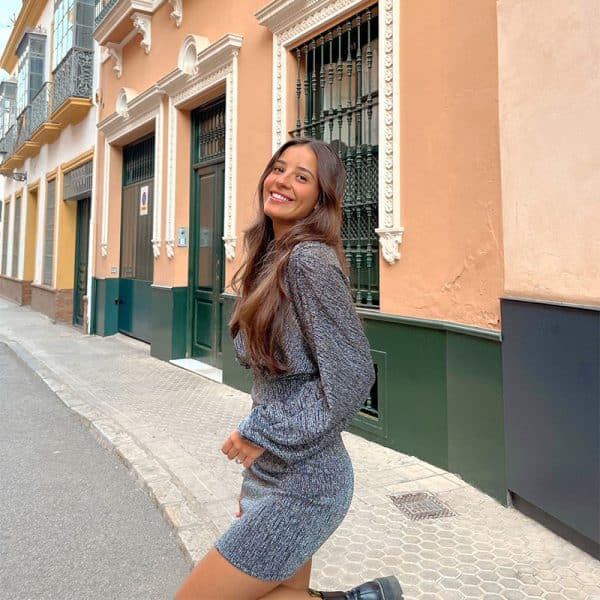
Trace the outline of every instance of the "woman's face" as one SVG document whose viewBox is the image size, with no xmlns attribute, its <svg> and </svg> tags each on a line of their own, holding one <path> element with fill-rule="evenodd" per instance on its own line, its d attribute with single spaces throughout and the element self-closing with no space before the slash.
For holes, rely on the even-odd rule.
<svg viewBox="0 0 600 600">
<path fill-rule="evenodd" d="M 265 178 L 263 185 L 263 194 L 264 212 L 272 221 L 275 238 L 279 238 L 299 221 L 305 218 L 314 210 L 319 198 L 320 191 L 317 176 L 317 159 L 315 154 L 307 144 L 299 144 L 287 148 L 281 155 Z"/>
</svg>

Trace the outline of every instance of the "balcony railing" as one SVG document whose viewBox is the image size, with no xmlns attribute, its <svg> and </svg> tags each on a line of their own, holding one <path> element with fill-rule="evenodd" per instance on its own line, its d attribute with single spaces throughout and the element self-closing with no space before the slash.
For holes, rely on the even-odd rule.
<svg viewBox="0 0 600 600">
<path fill-rule="evenodd" d="M 9 128 L 4 136 L 0 141 L 0 152 L 5 152 L 5 159 L 7 159 L 14 154 L 15 146 L 15 124 Z"/>
<path fill-rule="evenodd" d="M 50 83 L 46 81 L 32 101 L 31 108 L 31 126 L 30 130 L 32 134 L 44 123 L 50 120 L 51 109 L 50 102 Z"/>
<path fill-rule="evenodd" d="M 117 0 L 96 0 L 95 5 L 95 27 L 97 28 L 102 22 L 117 2 Z"/>
<path fill-rule="evenodd" d="M 31 104 L 22 111 L 17 119 L 16 142 L 16 149 L 20 148 L 24 143 L 30 139 L 31 131 Z"/>
<path fill-rule="evenodd" d="M 52 95 L 52 110 L 55 111 L 70 97 L 88 98 L 92 97 L 93 78 L 93 50 L 84 49 L 75 47 L 70 50 L 54 71 L 54 75 Z"/>
</svg>

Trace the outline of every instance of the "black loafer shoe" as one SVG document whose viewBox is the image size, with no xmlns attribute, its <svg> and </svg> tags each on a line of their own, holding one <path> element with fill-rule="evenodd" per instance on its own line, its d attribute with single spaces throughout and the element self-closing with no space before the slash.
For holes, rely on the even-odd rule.
<svg viewBox="0 0 600 600">
<path fill-rule="evenodd" d="M 404 596 L 400 584 L 395 576 L 381 577 L 374 580 L 360 585 L 346 592 L 320 592 L 322 598 L 332 600 L 403 600 Z"/>
</svg>

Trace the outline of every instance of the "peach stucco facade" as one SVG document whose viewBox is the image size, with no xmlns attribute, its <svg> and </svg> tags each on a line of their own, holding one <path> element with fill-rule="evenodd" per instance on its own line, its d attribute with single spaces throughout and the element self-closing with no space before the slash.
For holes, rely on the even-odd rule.
<svg viewBox="0 0 600 600">
<path fill-rule="evenodd" d="M 489 329 L 499 330 L 499 300 L 503 287 L 502 220 L 500 201 L 496 19 L 495 0 L 464 0 L 458 4 L 449 0 L 435 0 L 435 8 L 412 2 L 400 2 L 399 38 L 401 60 L 394 71 L 399 74 L 400 95 L 393 98 L 401 117 L 399 137 L 394 140 L 400 159 L 394 193 L 405 235 L 399 247 L 400 258 L 392 264 L 380 258 L 381 313 L 454 322 Z M 177 67 L 182 44 L 189 34 L 206 37 L 211 44 L 229 32 L 243 36 L 238 61 L 237 145 L 234 164 L 237 182 L 235 223 L 237 242 L 235 259 L 226 261 L 226 281 L 230 280 L 241 261 L 243 232 L 256 214 L 255 188 L 260 172 L 270 154 L 273 128 L 273 34 L 254 16 L 264 5 L 263 0 L 245 3 L 243 12 L 235 2 L 220 2 L 218 12 L 205 2 L 185 2 L 182 26 L 177 28 L 169 17 L 171 5 L 165 2 L 152 17 L 152 48 L 147 55 L 140 45 L 141 35 L 135 35 L 122 47 L 122 76 L 117 78 L 111 57 L 101 64 L 100 122 L 115 112 L 120 91 L 127 87 L 134 93 L 143 93 Z M 219 83 L 180 110 L 177 122 L 176 225 L 186 225 L 189 216 L 190 176 L 190 110 L 225 90 Z M 98 243 L 95 258 L 95 277 L 112 277 L 119 263 L 120 207 L 120 178 L 116 148 L 109 179 L 111 204 L 107 255 L 103 257 Z M 172 259 L 163 252 L 155 259 L 154 284 L 166 286 L 184 286 L 188 284 L 187 248 L 176 248 Z M 163 145 L 168 143 L 168 97 L 161 97 Z M 288 98 L 294 103 L 295 79 L 289 67 L 286 84 Z M 104 172 L 104 143 L 99 135 L 97 173 Z M 100 241 L 102 220 L 98 211 L 96 236 Z M 102 197 L 102 177 L 97 176 L 97 197 Z M 167 173 L 167 152 L 163 153 L 163 173 Z M 162 192 L 166 194 L 168 182 L 163 175 Z M 131 142 L 142 131 L 130 134 Z M 321 29 L 332 26 L 324 21 Z"/>
<path fill-rule="evenodd" d="M 600 306 L 600 213 L 598 197 L 600 186 L 600 122 L 598 118 L 598 103 L 600 96 L 599 60 L 600 52 L 600 13 L 596 0 L 501 0 L 498 4 L 500 108 L 506 294 L 511 296 Z"/>
<path fill-rule="evenodd" d="M 428 3 L 402 2 L 400 26 L 401 184 L 402 221 L 405 231 L 401 249 L 402 257 L 396 265 L 383 264 L 382 284 L 382 310 L 387 313 L 457 322 L 489 329 L 499 329 L 499 299 L 503 284 L 502 228 L 497 99 L 498 95 L 497 78 L 496 15 L 494 1 L 468 0 L 460 1 L 437 0 Z"/>
<path fill-rule="evenodd" d="M 241 240 L 242 231 L 254 214 L 253 193 L 260 171 L 270 154 L 270 113 L 260 108 L 270 105 L 271 81 L 271 45 L 266 30 L 257 24 L 253 14 L 262 4 L 256 1 L 247 3 L 243 12 L 235 2 L 222 2 L 217 12 L 208 2 L 186 2 L 181 26 L 177 28 L 170 16 L 173 7 L 165 2 L 152 16 L 152 48 L 147 55 L 140 46 L 140 36 L 136 35 L 122 48 L 122 75 L 117 77 L 112 59 L 105 60 L 101 67 L 101 101 L 100 122 L 114 113 L 121 90 L 127 88 L 135 94 L 143 93 L 177 68 L 183 41 L 191 34 L 205 38 L 210 44 L 230 33 L 240 35 L 243 39 L 239 57 L 237 128 L 243 135 L 244 142 L 238 144 L 235 163 L 237 190 L 236 237 Z M 175 139 L 178 160 L 175 166 L 175 226 L 187 226 L 189 218 L 191 121 L 190 111 L 225 93 L 225 83 L 219 82 L 178 109 L 177 127 Z M 107 256 L 103 256 L 99 244 L 95 257 L 95 272 L 97 277 L 114 277 L 119 264 L 120 211 L 121 180 L 120 176 L 121 144 L 111 147 L 110 203 Z M 188 282 L 188 248 L 175 246 L 173 258 L 162 252 L 154 261 L 154 284 L 164 286 L 186 286 Z M 169 134 L 168 99 L 165 93 L 159 103 L 164 123 L 161 144 L 166 147 Z M 102 174 L 104 167 L 103 137 L 101 133 L 97 172 Z M 227 262 L 226 277 L 230 278 L 239 261 L 239 251 L 235 261 Z M 132 132 L 127 141 L 132 141 L 147 132 L 147 128 Z M 99 199 L 102 195 L 103 178 L 97 177 Z M 162 196 L 166 196 L 168 181 L 162 177 Z M 166 175 L 168 155 L 164 152 L 162 170 Z M 97 237 L 101 239 L 101 218 L 98 218 Z M 165 222 L 163 217 L 161 239 L 166 237 Z"/>
</svg>

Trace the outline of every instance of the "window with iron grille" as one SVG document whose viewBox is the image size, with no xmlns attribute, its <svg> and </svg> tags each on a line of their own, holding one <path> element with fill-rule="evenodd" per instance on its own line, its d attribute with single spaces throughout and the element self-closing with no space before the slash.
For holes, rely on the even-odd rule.
<svg viewBox="0 0 600 600">
<path fill-rule="evenodd" d="M 16 278 L 18 275 L 19 251 L 20 241 L 21 217 L 21 197 L 17 196 L 15 200 L 14 211 L 13 236 L 12 266 L 12 276 Z"/>
<path fill-rule="evenodd" d="M 47 189 L 46 207 L 45 216 L 44 245 L 43 283 L 45 286 L 52 286 L 53 272 L 54 231 L 55 218 L 56 190 L 56 180 L 54 179 L 48 182 Z"/>
<path fill-rule="evenodd" d="M 8 212 L 8 208 L 5 204 L 3 212 L 2 243 L 2 253 L 1 272 L 3 275 L 7 275 L 7 262 L 8 240 L 8 230 L 9 220 L 7 212 Z"/>
<path fill-rule="evenodd" d="M 220 99 L 196 111 L 195 116 L 197 126 L 193 129 L 192 152 L 192 164 L 204 163 L 216 160 L 222 160 L 225 155 L 225 137 L 226 128 L 225 124 L 226 106 L 225 99 Z"/>
<path fill-rule="evenodd" d="M 296 62 L 296 127 L 289 133 L 293 136 L 308 136 L 318 138 L 330 143 L 336 148 L 346 168 L 346 191 L 343 203 L 343 224 L 342 235 L 345 252 L 351 273 L 351 283 L 356 303 L 361 306 L 375 308 L 379 306 L 379 250 L 376 229 L 378 225 L 378 122 L 377 118 L 378 96 L 378 19 L 376 7 L 370 7 L 297 47 L 293 52 Z"/>
</svg>

